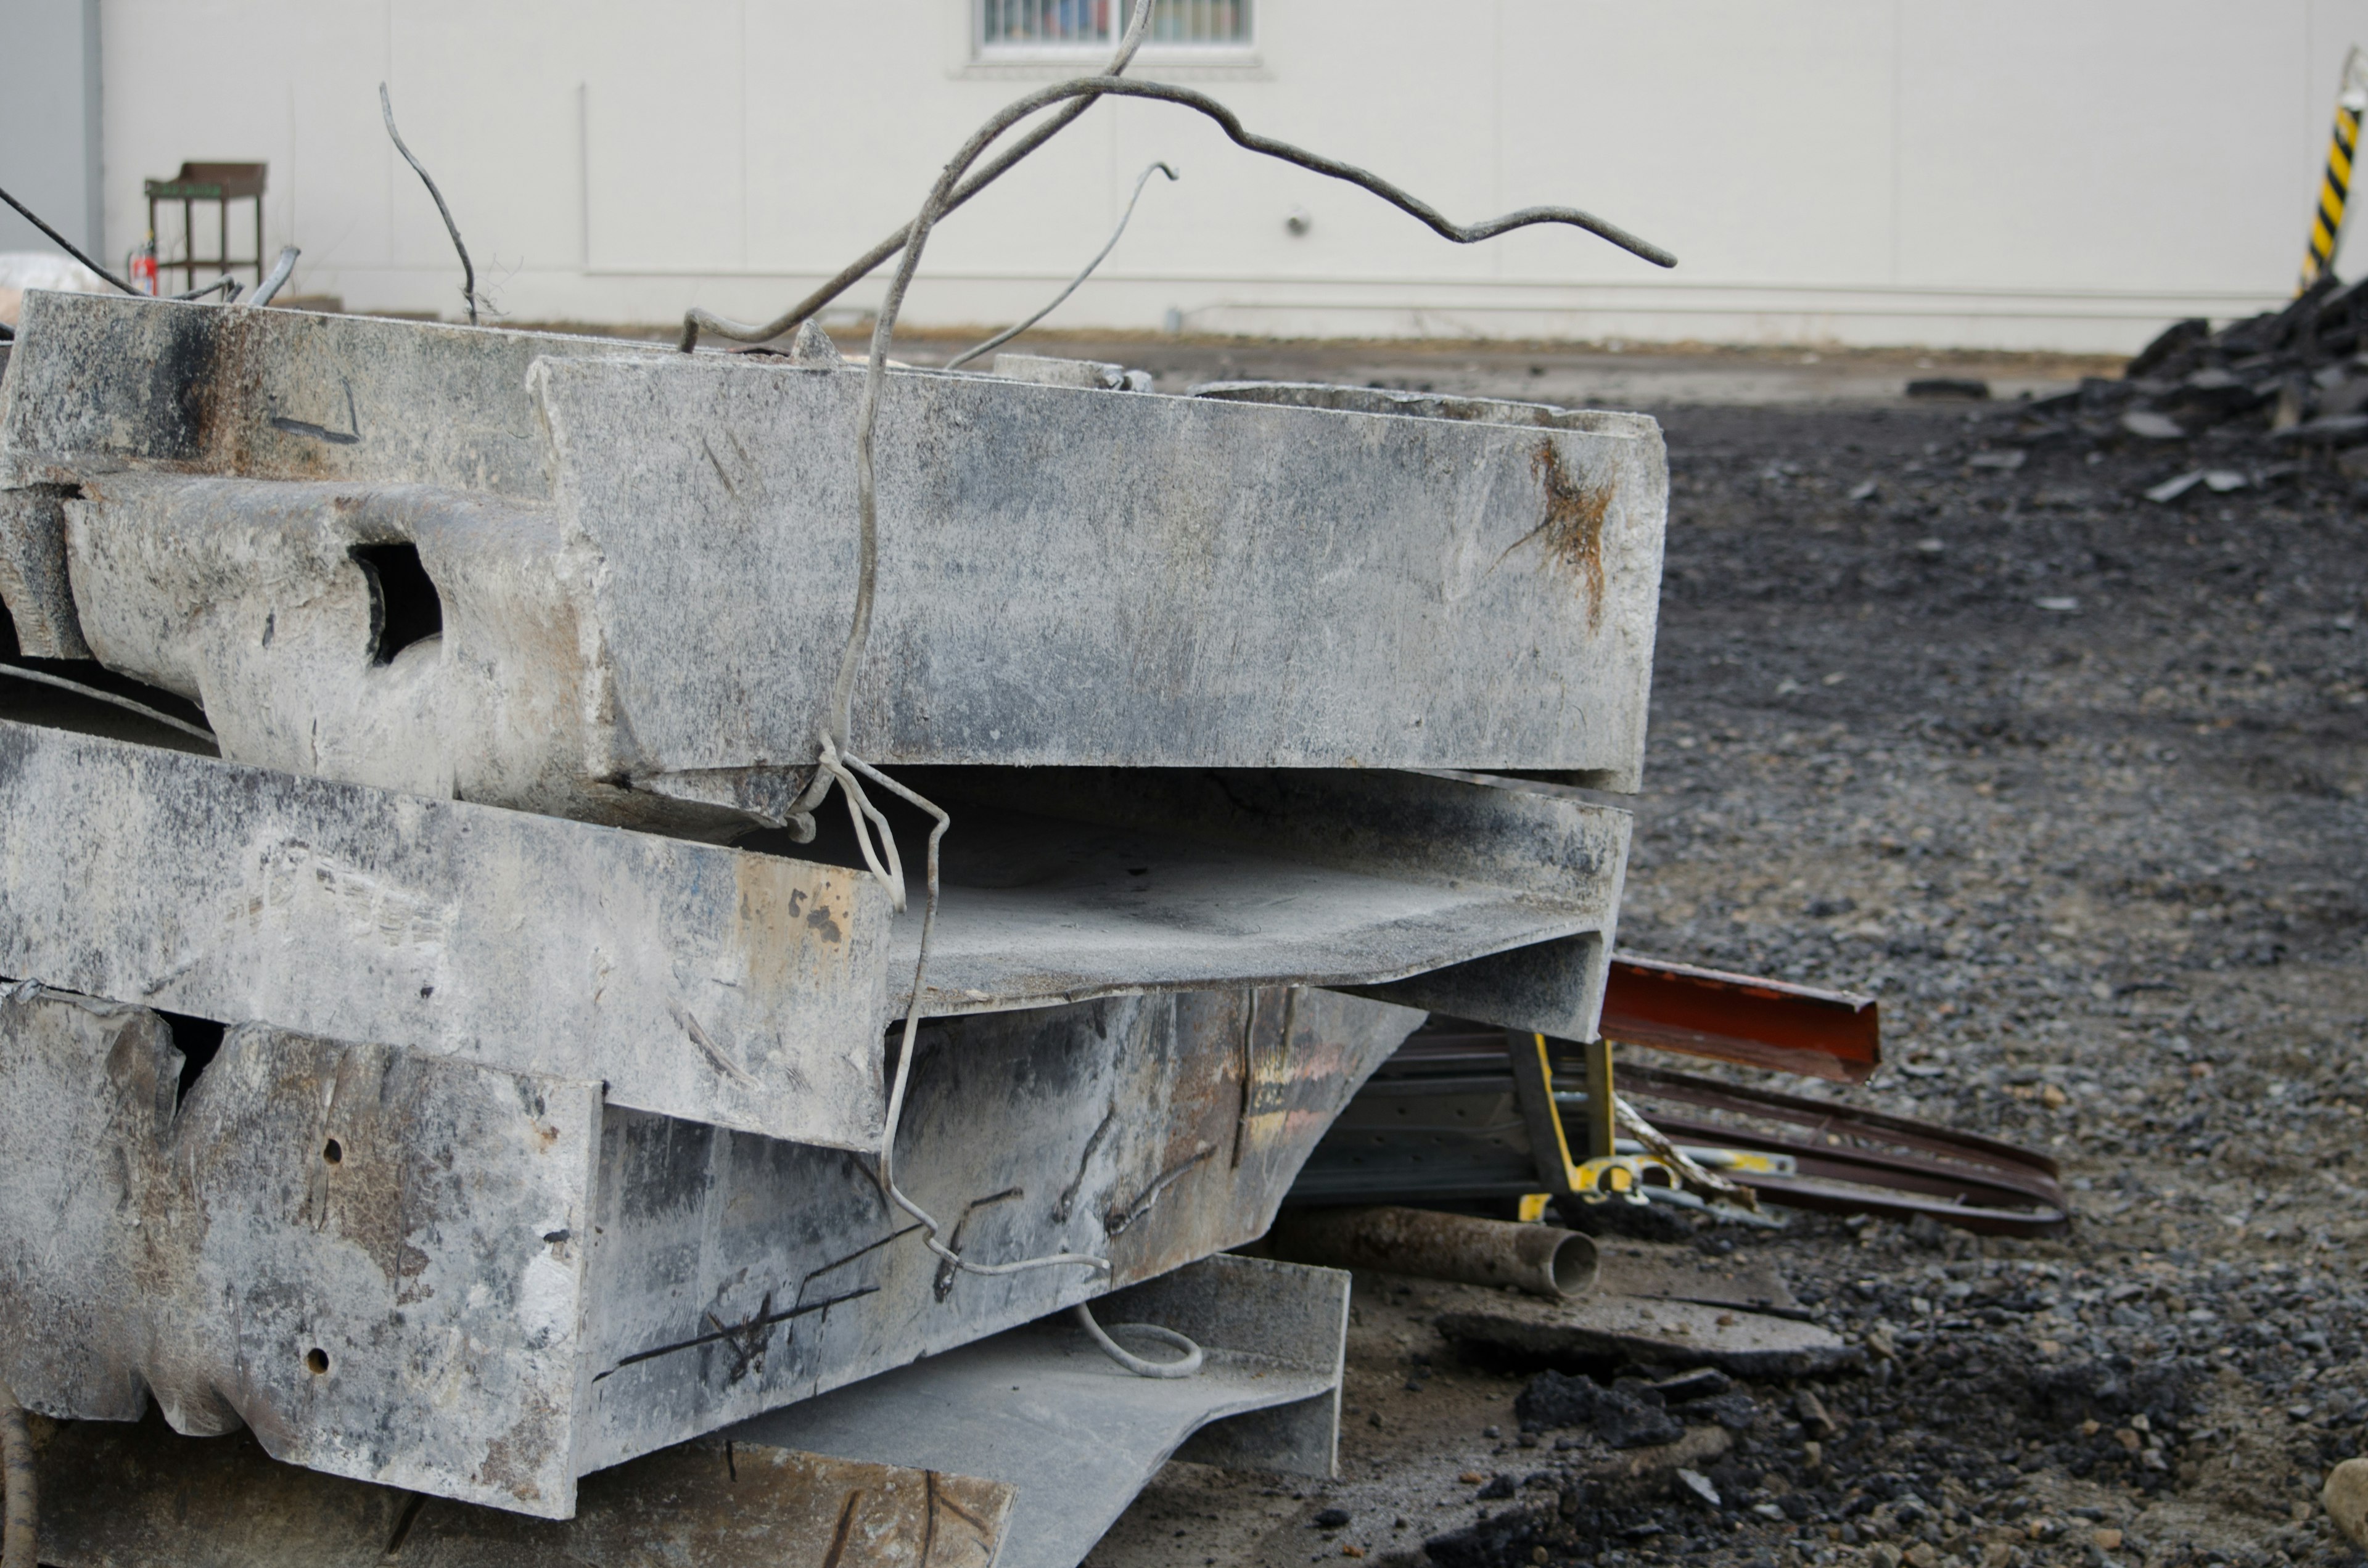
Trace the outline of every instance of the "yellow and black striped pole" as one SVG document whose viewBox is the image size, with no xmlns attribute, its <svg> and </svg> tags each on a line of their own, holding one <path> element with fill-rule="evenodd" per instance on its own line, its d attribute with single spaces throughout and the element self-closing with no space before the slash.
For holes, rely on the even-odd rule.
<svg viewBox="0 0 2368 1568">
<path fill-rule="evenodd" d="M 2352 168 L 2363 111 L 2368 111 L 2368 67 L 2364 67 L 2361 51 L 2355 47 L 2347 59 L 2327 161 L 2311 224 L 2305 256 L 2297 287 L 2298 294 L 2318 280 L 2330 267 L 2341 233 Z"/>
</svg>

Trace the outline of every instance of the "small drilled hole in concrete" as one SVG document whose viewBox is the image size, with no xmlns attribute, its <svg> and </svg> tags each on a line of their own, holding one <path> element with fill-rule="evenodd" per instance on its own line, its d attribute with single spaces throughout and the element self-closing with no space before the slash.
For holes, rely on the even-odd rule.
<svg viewBox="0 0 2368 1568">
<path fill-rule="evenodd" d="M 304 1359 L 308 1369 L 317 1375 L 324 1375 L 328 1371 L 330 1363 L 326 1352 L 317 1346 L 306 1352 Z"/>
<path fill-rule="evenodd" d="M 334 1165 L 341 1163 L 343 1156 L 342 1144 L 336 1139 L 329 1139 L 323 1148 L 323 1157 L 328 1163 Z"/>
</svg>

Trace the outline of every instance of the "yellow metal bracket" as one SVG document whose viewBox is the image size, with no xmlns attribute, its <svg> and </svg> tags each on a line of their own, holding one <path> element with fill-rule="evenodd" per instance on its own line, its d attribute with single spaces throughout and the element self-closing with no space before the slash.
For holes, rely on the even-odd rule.
<svg viewBox="0 0 2368 1568">
<path fill-rule="evenodd" d="M 1555 1196 L 1584 1196 L 1594 1185 L 1581 1162 L 1596 1165 L 1617 1158 L 1610 1043 L 1602 1039 L 1584 1045 L 1588 1101 L 1584 1125 L 1577 1130 L 1582 1145 L 1576 1153 L 1554 1096 L 1554 1077 L 1546 1036 L 1508 1030 L 1507 1044 L 1518 1100 L 1531 1145 L 1533 1161 L 1541 1182 Z"/>
</svg>

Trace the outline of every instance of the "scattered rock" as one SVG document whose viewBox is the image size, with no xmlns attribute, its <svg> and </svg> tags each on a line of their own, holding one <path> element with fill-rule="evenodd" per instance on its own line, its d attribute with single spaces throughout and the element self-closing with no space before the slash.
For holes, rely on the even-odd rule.
<svg viewBox="0 0 2368 1568">
<path fill-rule="evenodd" d="M 1991 397 L 1991 389 L 1986 380 L 1975 378 L 1930 377 L 1910 380 L 1906 384 L 1906 395 L 1912 399 L 1952 399 L 1987 401 Z"/>
<path fill-rule="evenodd" d="M 2153 411 L 2141 409 L 2129 411 L 2122 415 L 2120 425 L 2127 432 L 2145 439 L 2166 440 L 2185 439 L 2187 431 L 2169 416 Z"/>
<path fill-rule="evenodd" d="M 2368 1458 L 2352 1458 L 2335 1466 L 2328 1475 L 2322 1492 L 2322 1501 L 2335 1525 L 2355 1544 L 2368 1548 Z"/>
<path fill-rule="evenodd" d="M 1321 1509 L 1311 1520 L 1312 1527 L 1321 1529 L 1331 1529 L 1344 1527 L 1351 1521 L 1351 1516 L 1347 1510 L 1335 1506 Z"/>
<path fill-rule="evenodd" d="M 2170 504 L 2204 482 L 2206 472 L 2199 469 L 2180 474 L 2158 483 L 2144 492 L 2146 499 L 2160 504 Z"/>
<path fill-rule="evenodd" d="M 1525 1426 L 1540 1429 L 1581 1428 L 1591 1432 L 1611 1449 L 1629 1449 L 1672 1442 L 1683 1435 L 1685 1426 L 1662 1407 L 1656 1396 L 1649 1402 L 1639 1391 L 1646 1386 L 1635 1383 L 1607 1389 L 1583 1376 L 1570 1376 L 1549 1370 L 1533 1379 L 1515 1400 L 1516 1414 Z"/>
<path fill-rule="evenodd" d="M 1694 1400 L 1682 1405 L 1676 1413 L 1680 1419 L 1691 1422 L 1709 1421 L 1736 1432 L 1748 1431 L 1758 1420 L 1759 1405 L 1748 1393 L 1736 1390 L 1725 1394 Z"/>
<path fill-rule="evenodd" d="M 1500 1472 L 1488 1481 L 1475 1494 L 1480 1500 L 1500 1500 L 1513 1496 L 1516 1490 L 1516 1483 L 1508 1473 Z"/>
<path fill-rule="evenodd" d="M 1721 1496 L 1713 1484 L 1702 1473 L 1689 1468 L 1679 1468 L 1676 1472 L 1678 1480 L 1690 1491 L 1713 1508 L 1722 1506 Z"/>
<path fill-rule="evenodd" d="M 1692 1400 L 1712 1398 L 1730 1392 L 1735 1386 L 1733 1380 L 1716 1369 L 1704 1367 L 1658 1381 L 1651 1385 L 1666 1404 L 1679 1404 Z"/>
</svg>

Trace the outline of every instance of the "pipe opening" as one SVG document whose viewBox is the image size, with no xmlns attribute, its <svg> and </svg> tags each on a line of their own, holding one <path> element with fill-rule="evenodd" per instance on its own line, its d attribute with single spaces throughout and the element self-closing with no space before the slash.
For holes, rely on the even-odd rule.
<svg viewBox="0 0 2368 1568">
<path fill-rule="evenodd" d="M 408 646 L 440 635 L 443 626 L 440 596 L 420 560 L 416 544 L 405 542 L 356 547 L 350 553 L 369 583 L 371 598 L 370 654 L 373 665 L 387 665 Z"/>
<path fill-rule="evenodd" d="M 1580 1295 L 1591 1290 L 1597 1279 L 1599 1263 L 1596 1246 L 1589 1237 L 1574 1233 L 1566 1234 L 1555 1247 L 1549 1260 L 1549 1270 L 1554 1288 L 1565 1296 Z"/>
</svg>

